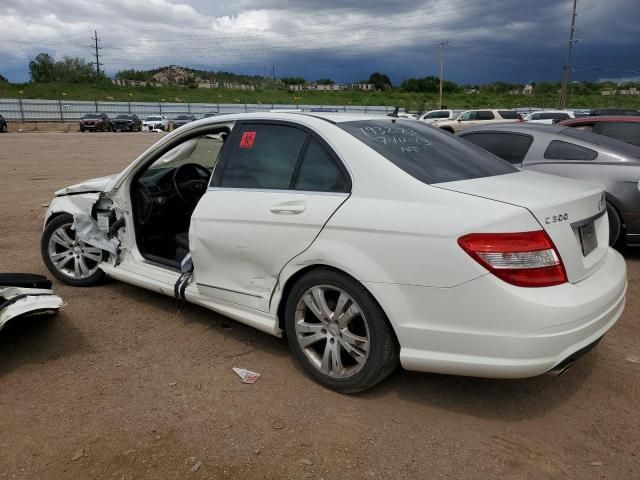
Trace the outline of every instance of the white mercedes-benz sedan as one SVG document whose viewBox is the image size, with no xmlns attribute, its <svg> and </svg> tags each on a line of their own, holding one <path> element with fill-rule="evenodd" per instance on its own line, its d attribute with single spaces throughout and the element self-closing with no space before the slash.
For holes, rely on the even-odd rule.
<svg viewBox="0 0 640 480">
<path fill-rule="evenodd" d="M 469 143 L 417 121 L 372 116 L 290 113 L 255 113 L 215 117 L 193 122 L 158 141 L 121 173 L 58 190 L 47 211 L 41 245 L 43 260 L 59 281 L 85 287 L 109 277 L 197 304 L 276 336 L 286 334 L 291 350 L 306 372 L 324 386 L 344 393 L 365 390 L 389 375 L 399 363 L 408 370 L 500 378 L 521 378 L 561 369 L 597 343 L 623 313 L 627 284 L 624 259 L 608 246 L 608 226 L 603 187 L 519 169 Z"/>
</svg>

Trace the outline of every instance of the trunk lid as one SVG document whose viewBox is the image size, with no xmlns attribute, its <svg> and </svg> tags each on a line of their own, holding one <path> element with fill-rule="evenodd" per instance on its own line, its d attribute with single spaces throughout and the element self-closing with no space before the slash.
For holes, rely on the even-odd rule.
<svg viewBox="0 0 640 480">
<path fill-rule="evenodd" d="M 566 178 L 529 171 L 521 171 L 516 173 L 433 185 L 440 188 L 494 200 L 523 207 L 530 211 L 553 241 L 564 264 L 569 282 L 575 283 L 585 278 L 598 269 L 600 263 L 604 260 L 608 247 L 609 235 L 604 194 L 604 187 L 590 184 Z"/>
</svg>

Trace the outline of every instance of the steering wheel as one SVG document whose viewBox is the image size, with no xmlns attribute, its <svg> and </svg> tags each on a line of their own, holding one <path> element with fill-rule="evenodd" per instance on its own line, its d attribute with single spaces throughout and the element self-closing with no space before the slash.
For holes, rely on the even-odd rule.
<svg viewBox="0 0 640 480">
<path fill-rule="evenodd" d="M 193 163 L 187 163 L 175 168 L 173 175 L 173 186 L 179 198 L 188 206 L 194 208 L 204 193 L 207 187 L 210 174 L 209 170 L 199 164 Z"/>
</svg>

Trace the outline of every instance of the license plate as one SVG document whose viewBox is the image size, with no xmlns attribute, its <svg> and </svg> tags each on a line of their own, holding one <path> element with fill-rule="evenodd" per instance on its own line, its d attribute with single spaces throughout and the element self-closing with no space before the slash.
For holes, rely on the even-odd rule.
<svg viewBox="0 0 640 480">
<path fill-rule="evenodd" d="M 598 247 L 598 243 L 595 228 L 594 222 L 590 222 L 589 224 L 579 227 L 579 232 L 582 248 L 583 255 L 586 256 Z"/>
</svg>

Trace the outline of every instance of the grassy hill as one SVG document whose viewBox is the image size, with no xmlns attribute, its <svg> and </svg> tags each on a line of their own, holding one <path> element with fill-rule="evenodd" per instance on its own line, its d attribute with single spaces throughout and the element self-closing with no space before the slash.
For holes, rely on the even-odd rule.
<svg viewBox="0 0 640 480">
<path fill-rule="evenodd" d="M 129 87 L 117 86 L 110 83 L 98 84 L 44 84 L 34 83 L 18 84 L 0 83 L 0 98 L 53 99 L 112 101 L 212 103 L 299 104 L 334 105 L 382 105 L 406 107 L 411 110 L 427 110 L 435 107 L 438 99 L 436 94 L 424 94 L 408 93 L 397 90 L 373 92 L 366 92 L 349 90 L 340 92 L 290 92 L 281 89 L 277 90 L 258 89 L 251 91 L 220 89 L 189 88 L 176 86 L 156 87 Z M 487 107 L 498 107 L 507 108 L 533 106 L 553 108 L 557 107 L 558 99 L 556 95 L 535 95 L 529 96 L 499 95 L 491 93 L 466 94 L 462 93 L 450 94 L 445 93 L 444 103 L 451 108 L 465 109 Z M 573 95 L 569 102 L 570 108 L 621 107 L 640 109 L 640 96 Z"/>
</svg>

